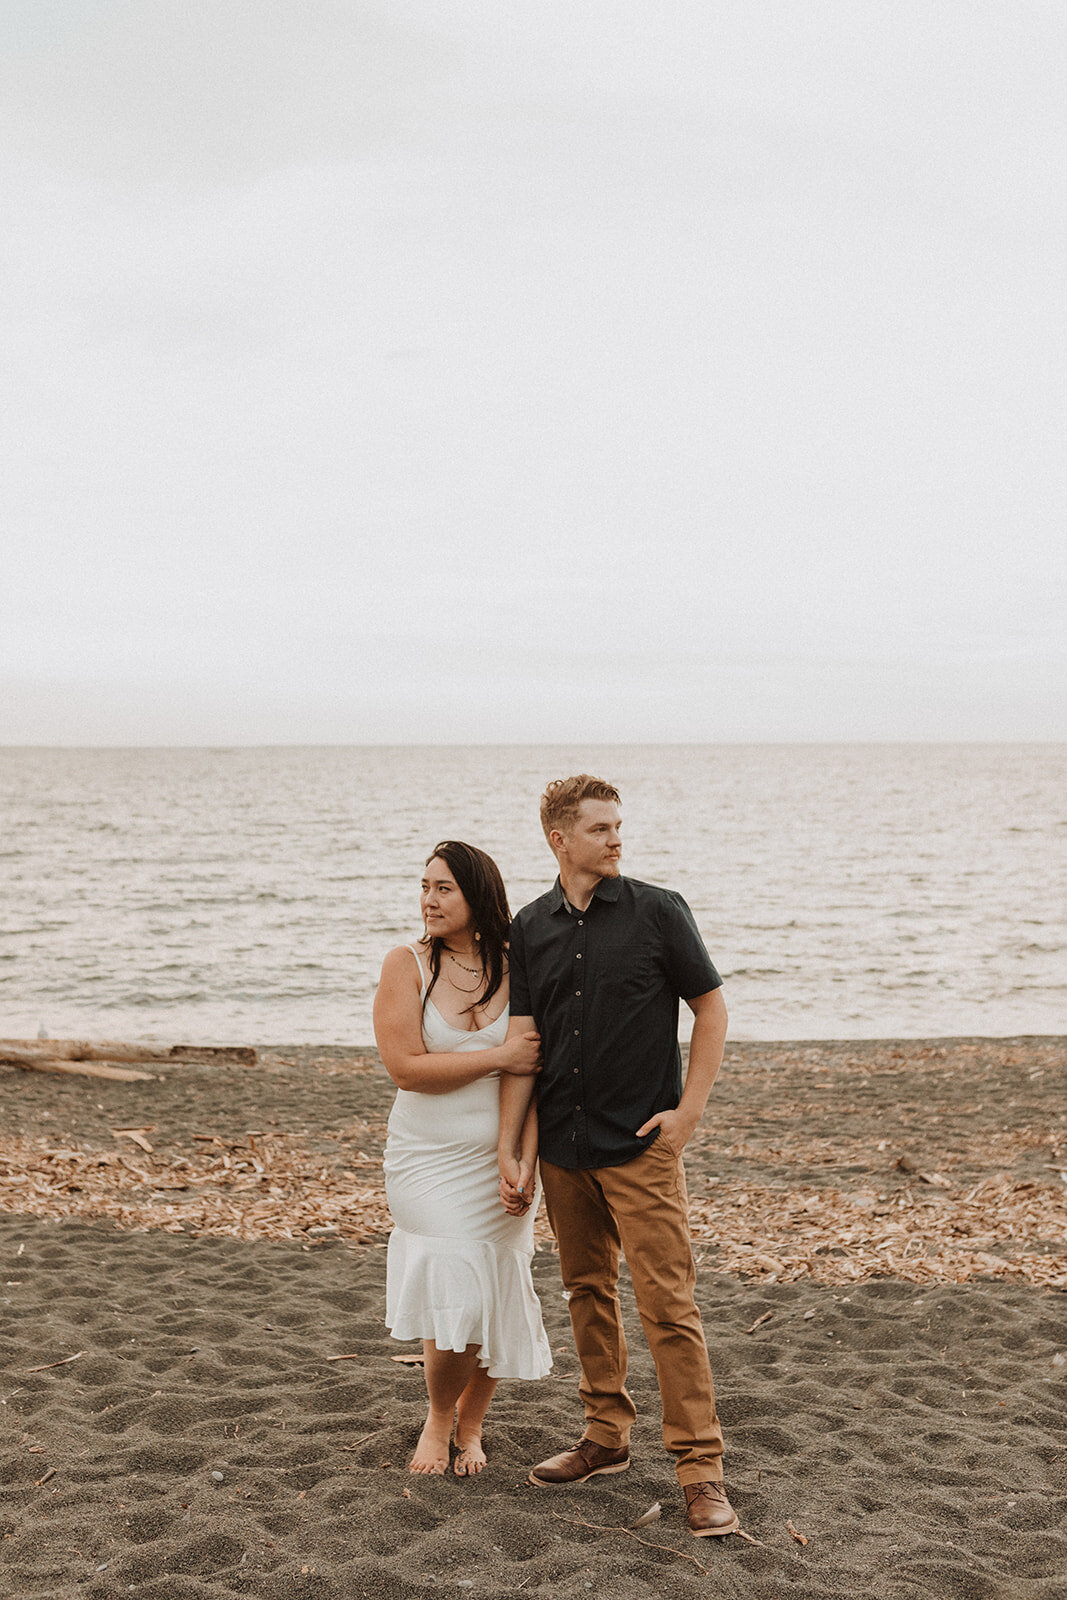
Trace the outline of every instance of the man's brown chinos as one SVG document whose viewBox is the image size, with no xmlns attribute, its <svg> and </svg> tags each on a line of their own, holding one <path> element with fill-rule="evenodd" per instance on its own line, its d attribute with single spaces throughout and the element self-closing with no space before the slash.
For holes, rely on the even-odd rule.
<svg viewBox="0 0 1067 1600">
<path fill-rule="evenodd" d="M 671 1149 L 661 1131 L 651 1146 L 627 1164 L 575 1171 L 541 1161 L 541 1177 L 549 1219 L 558 1243 L 562 1278 L 569 1295 L 570 1320 L 582 1368 L 580 1391 L 586 1410 L 586 1437 L 609 1449 L 627 1445 L 636 1410 L 626 1389 L 627 1353 L 617 1289 L 620 1249 L 628 1265 L 639 1312 L 657 1372 L 663 1411 L 663 1439 L 682 1485 L 722 1478 L 722 1435 L 716 1412 L 714 1386 L 699 1312 L 694 1301 L 695 1274 L 690 1243 L 686 1189 L 682 1158 Z"/>
</svg>

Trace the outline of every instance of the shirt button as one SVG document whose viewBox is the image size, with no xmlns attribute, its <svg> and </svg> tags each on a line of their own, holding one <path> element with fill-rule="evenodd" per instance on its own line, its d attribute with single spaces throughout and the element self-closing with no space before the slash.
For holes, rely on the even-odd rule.
<svg viewBox="0 0 1067 1600">
<path fill-rule="evenodd" d="M 574 1033 L 575 1036 L 579 1036 L 580 1032 L 580 1030 L 575 1028 Z"/>
<path fill-rule="evenodd" d="M 576 959 L 578 960 L 582 959 L 582 954 L 583 953 L 580 952 L 576 953 Z"/>
<path fill-rule="evenodd" d="M 577 990 L 576 992 L 575 990 L 576 997 L 581 997 L 582 992 L 581 990 Z"/>
<path fill-rule="evenodd" d="M 582 926 L 585 924 L 584 923 L 583 919 L 579 919 L 578 924 L 578 926 Z"/>
<path fill-rule="evenodd" d="M 578 1075 L 580 1069 L 576 1068 L 574 1070 L 573 1068 L 574 1075 Z"/>
</svg>

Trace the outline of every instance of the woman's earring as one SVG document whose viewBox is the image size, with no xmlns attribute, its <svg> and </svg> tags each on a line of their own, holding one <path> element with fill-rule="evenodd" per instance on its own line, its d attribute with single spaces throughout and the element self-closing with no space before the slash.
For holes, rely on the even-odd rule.
<svg viewBox="0 0 1067 1600">
<path fill-rule="evenodd" d="M 476 942 L 481 942 L 481 936 L 480 932 L 476 931 L 474 937 Z"/>
</svg>

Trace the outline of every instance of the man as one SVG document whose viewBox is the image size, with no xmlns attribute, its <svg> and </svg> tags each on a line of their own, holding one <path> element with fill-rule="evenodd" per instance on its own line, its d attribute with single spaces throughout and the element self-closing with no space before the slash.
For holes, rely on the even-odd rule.
<svg viewBox="0 0 1067 1600">
<path fill-rule="evenodd" d="M 558 1487 L 627 1469 L 634 1405 L 625 1387 L 626 1351 L 617 1288 L 620 1249 L 627 1259 L 638 1308 L 657 1371 L 663 1410 L 663 1437 L 684 1492 L 690 1531 L 699 1537 L 730 1534 L 740 1526 L 723 1487 L 721 1436 L 707 1351 L 697 1307 L 682 1153 L 701 1117 L 721 1062 L 727 1020 L 720 979 L 682 896 L 621 876 L 620 797 L 612 785 L 583 774 L 549 784 L 541 803 L 542 826 L 560 869 L 555 887 L 520 911 L 512 924 L 510 950 L 510 1032 L 539 1031 L 544 1065 L 537 1086 L 541 1180 L 558 1251 L 582 1373 L 580 1388 L 587 1420 L 581 1441 L 532 1469 L 531 1484 Z M 533 1193 L 528 1116 L 532 1079 L 502 1079 L 500 1153 L 502 1200 L 509 1210 L 526 1208 Z M 679 997 L 685 1000 L 695 1017 L 684 1089 L 677 1034 Z"/>
</svg>

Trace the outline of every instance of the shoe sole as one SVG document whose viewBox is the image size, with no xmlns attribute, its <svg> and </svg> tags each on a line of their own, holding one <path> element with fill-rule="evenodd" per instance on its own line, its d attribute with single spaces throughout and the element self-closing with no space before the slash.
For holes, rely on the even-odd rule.
<svg viewBox="0 0 1067 1600">
<path fill-rule="evenodd" d="M 593 1469 L 588 1473 L 580 1477 L 566 1480 L 546 1480 L 538 1478 L 532 1471 L 528 1477 L 528 1483 L 533 1486 L 547 1488 L 567 1488 L 577 1486 L 598 1475 L 611 1475 L 620 1473 L 630 1469 L 630 1460 L 614 1465 L 607 1465 Z"/>
</svg>

